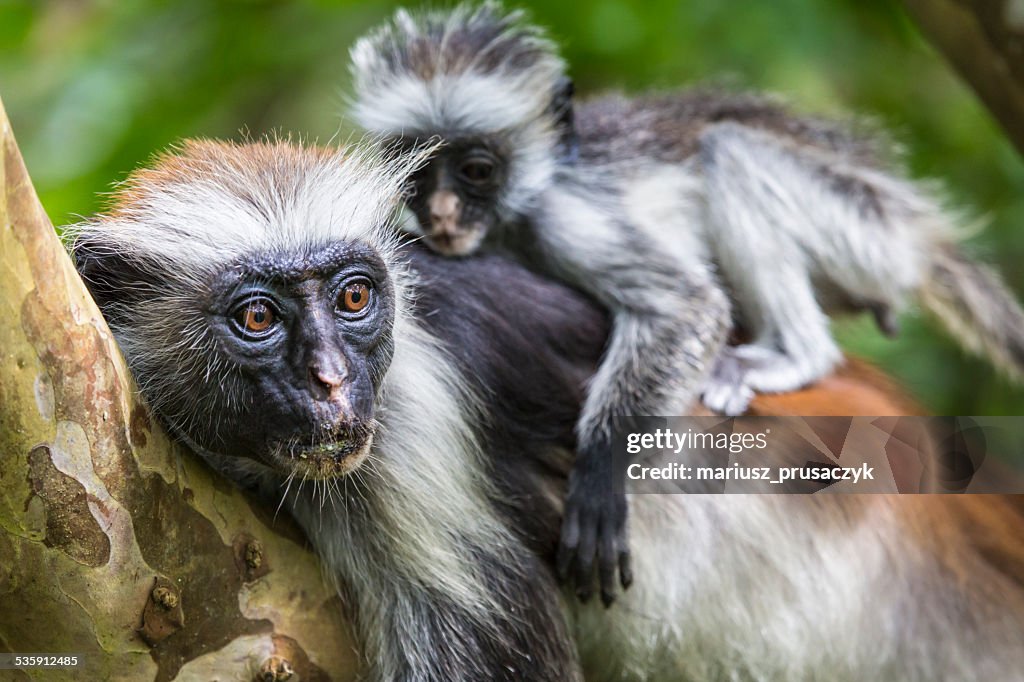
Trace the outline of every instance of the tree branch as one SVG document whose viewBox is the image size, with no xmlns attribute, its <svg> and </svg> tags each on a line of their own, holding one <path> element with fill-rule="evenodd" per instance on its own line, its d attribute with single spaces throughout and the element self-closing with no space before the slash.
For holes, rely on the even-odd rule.
<svg viewBox="0 0 1024 682">
<path fill-rule="evenodd" d="M 975 91 L 1007 133 L 1020 153 L 1024 154 L 1024 0 L 904 0 L 904 5 L 924 33 Z"/>
</svg>

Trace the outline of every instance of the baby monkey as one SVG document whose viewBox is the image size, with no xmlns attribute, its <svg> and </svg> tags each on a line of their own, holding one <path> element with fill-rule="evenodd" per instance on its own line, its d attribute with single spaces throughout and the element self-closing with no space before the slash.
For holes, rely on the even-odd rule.
<svg viewBox="0 0 1024 682">
<path fill-rule="evenodd" d="M 706 260 L 655 223 L 675 219 L 669 204 L 630 214 L 624 189 L 631 179 L 616 168 L 571 165 L 568 158 L 574 148 L 570 95 L 562 61 L 541 31 L 521 22 L 519 14 L 503 15 L 492 5 L 414 17 L 401 10 L 391 24 L 356 43 L 352 52 L 358 97 L 355 107 L 359 123 L 400 146 L 414 146 L 421 139 L 438 136 L 447 143 L 412 180 L 411 205 L 431 247 L 448 256 L 468 255 L 484 245 L 499 248 L 585 292 L 611 312 L 611 332 L 601 364 L 589 383 L 577 428 L 577 456 L 569 481 L 557 568 L 564 579 L 572 577 L 581 600 L 590 598 L 596 572 L 605 605 L 613 601 L 617 583 L 626 588 L 632 580 L 626 535 L 625 465 L 611 454 L 614 435 L 630 416 L 684 414 L 699 397 L 730 330 L 729 303 Z"/>
<path fill-rule="evenodd" d="M 695 91 L 628 99 L 614 94 L 583 103 L 574 113 L 572 85 L 554 43 L 520 11 L 505 12 L 497 3 L 415 15 L 400 9 L 391 22 L 358 41 L 351 53 L 355 92 L 352 114 L 363 127 L 403 145 L 438 136 L 446 145 L 413 176 L 409 205 L 416 218 L 407 225 L 442 255 L 463 256 L 483 247 L 501 249 L 584 290 L 612 311 L 613 329 L 600 369 L 590 385 L 578 429 L 578 460 L 571 476 L 558 564 L 564 579 L 571 571 L 581 598 L 589 596 L 595 557 L 605 603 L 612 599 L 617 558 L 624 587 L 629 581 L 624 498 L 611 460 L 609 442 L 618 419 L 631 415 L 677 414 L 688 410 L 699 393 L 710 408 L 730 414 L 743 413 L 754 393 L 795 390 L 828 374 L 843 357 L 829 330 L 827 311 L 869 310 L 885 333 L 896 334 L 895 314 L 913 296 L 938 317 L 961 343 L 1018 378 L 1024 365 L 1024 313 L 995 273 L 965 257 L 955 246 L 953 223 L 927 191 L 884 168 L 885 144 L 835 124 L 792 114 L 776 102 L 757 96 Z M 723 344 L 735 321 L 751 340 L 733 348 Z M 725 291 L 736 301 L 734 321 Z"/>
</svg>

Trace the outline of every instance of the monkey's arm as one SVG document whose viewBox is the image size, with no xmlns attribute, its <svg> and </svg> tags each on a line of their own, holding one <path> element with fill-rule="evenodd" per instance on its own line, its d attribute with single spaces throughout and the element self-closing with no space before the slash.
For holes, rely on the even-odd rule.
<svg viewBox="0 0 1024 682">
<path fill-rule="evenodd" d="M 628 417 L 683 414 L 692 408 L 704 387 L 712 365 L 727 337 L 731 321 L 728 298 L 707 269 L 691 267 L 671 252 L 659 248 L 645 233 L 630 226 L 615 209 L 601 209 L 601 201 L 572 186 L 547 193 L 542 216 L 535 224 L 538 249 L 553 272 L 584 290 L 611 311 L 612 327 L 600 365 L 590 381 L 577 428 L 577 457 L 570 475 L 558 560 L 559 575 L 574 583 L 582 601 L 591 597 L 595 562 L 603 601 L 608 605 L 614 598 L 617 567 L 619 582 L 626 588 L 631 581 L 627 537 L 624 474 L 612 457 L 613 431 Z"/>
</svg>

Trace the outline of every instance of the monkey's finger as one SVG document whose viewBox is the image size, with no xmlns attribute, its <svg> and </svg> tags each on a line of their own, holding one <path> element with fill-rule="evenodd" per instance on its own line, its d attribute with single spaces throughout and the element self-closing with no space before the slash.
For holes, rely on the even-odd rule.
<svg viewBox="0 0 1024 682">
<path fill-rule="evenodd" d="M 575 562 L 576 566 L 575 579 L 577 597 L 583 602 L 587 602 L 593 594 L 593 588 L 597 535 L 597 522 L 591 515 L 591 518 L 583 518 L 580 529 L 580 541 L 577 549 Z"/>
<path fill-rule="evenodd" d="M 616 536 L 612 529 L 605 526 L 600 530 L 599 540 L 598 567 L 602 602 L 606 608 L 612 605 L 616 597 Z"/>
<path fill-rule="evenodd" d="M 707 387 L 702 395 L 702 402 L 711 410 L 718 413 L 725 413 L 728 401 L 727 390 L 723 384 L 717 384 Z"/>
<path fill-rule="evenodd" d="M 579 541 L 580 530 L 578 513 L 573 505 L 567 503 L 556 560 L 556 571 L 559 579 L 563 584 L 569 581 L 570 571 Z"/>
<path fill-rule="evenodd" d="M 753 390 L 747 386 L 743 385 L 736 387 L 730 396 L 725 410 L 725 414 L 730 415 L 741 415 L 746 412 L 754 396 Z"/>
<path fill-rule="evenodd" d="M 621 585 L 624 590 L 629 588 L 633 582 L 633 573 L 631 563 L 631 555 L 628 549 L 621 549 L 619 555 L 619 572 Z"/>
</svg>

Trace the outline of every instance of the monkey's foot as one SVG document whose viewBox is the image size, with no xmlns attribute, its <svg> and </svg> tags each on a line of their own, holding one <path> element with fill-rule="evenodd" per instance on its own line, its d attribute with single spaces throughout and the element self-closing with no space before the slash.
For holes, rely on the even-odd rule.
<svg viewBox="0 0 1024 682">
<path fill-rule="evenodd" d="M 729 348 L 726 354 L 739 363 L 743 384 L 755 392 L 764 393 L 780 393 L 799 389 L 818 380 L 830 372 L 841 358 L 839 350 L 834 346 L 815 352 L 804 352 L 792 354 L 759 345 L 750 344 Z"/>
<path fill-rule="evenodd" d="M 703 391 L 702 402 L 712 411 L 731 416 L 741 415 L 745 412 L 754 396 L 754 391 L 745 382 L 746 368 L 742 360 L 733 353 L 734 348 L 727 348 L 722 353 Z"/>
</svg>

